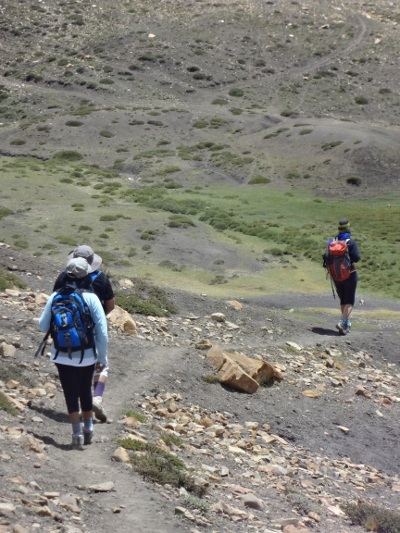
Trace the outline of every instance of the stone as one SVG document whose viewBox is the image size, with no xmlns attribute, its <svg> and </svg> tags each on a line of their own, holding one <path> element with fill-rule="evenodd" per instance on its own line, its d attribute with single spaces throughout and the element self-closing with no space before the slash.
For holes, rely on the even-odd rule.
<svg viewBox="0 0 400 533">
<path fill-rule="evenodd" d="M 225 314 L 218 312 L 211 314 L 211 319 L 212 319 L 218 322 L 225 322 L 226 320 Z"/>
<path fill-rule="evenodd" d="M 286 344 L 289 347 L 298 352 L 302 351 L 302 347 L 296 343 L 292 341 L 286 341 L 285 345 Z"/>
<path fill-rule="evenodd" d="M 225 302 L 232 307 L 237 310 L 242 310 L 243 306 L 243 304 L 242 304 L 236 300 L 232 300 Z"/>
<path fill-rule="evenodd" d="M 16 509 L 15 505 L 13 503 L 9 502 L 0 502 L 0 515 L 6 515 L 10 513 L 14 513 Z"/>
<path fill-rule="evenodd" d="M 126 289 L 135 287 L 132 281 L 129 279 L 126 278 L 119 280 L 118 283 L 120 287 Z"/>
<path fill-rule="evenodd" d="M 109 313 L 108 318 L 111 324 L 113 324 L 117 328 L 124 333 L 131 335 L 137 335 L 137 328 L 136 323 L 130 314 L 119 306 L 115 306 L 115 308 Z"/>
<path fill-rule="evenodd" d="M 130 463 L 130 459 L 129 454 L 126 449 L 122 447 L 118 447 L 114 452 L 112 455 L 112 460 L 123 463 Z"/>
<path fill-rule="evenodd" d="M 16 524 L 13 526 L 12 533 L 29 533 L 29 530 L 24 527 L 23 526 L 19 524 Z"/>
<path fill-rule="evenodd" d="M 207 350 L 211 348 L 212 346 L 212 344 L 210 340 L 206 339 L 203 339 L 196 342 L 195 347 L 197 349 L 203 350 Z"/>
<path fill-rule="evenodd" d="M 88 491 L 91 492 L 110 492 L 114 490 L 114 483 L 111 481 L 107 482 L 105 482 L 88 486 Z"/>
<path fill-rule="evenodd" d="M 251 394 L 257 391 L 259 387 L 259 383 L 246 373 L 239 365 L 228 359 L 227 359 L 223 365 L 218 372 L 220 383 L 231 387 L 237 390 Z"/>
<path fill-rule="evenodd" d="M 5 358 L 10 358 L 15 356 L 16 352 L 16 347 L 11 344 L 5 343 L 7 342 L 4 342 L 0 343 L 0 356 L 1 356 Z"/>
<path fill-rule="evenodd" d="M 265 506 L 263 502 L 253 494 L 249 493 L 244 495 L 240 498 L 243 504 L 247 507 L 261 511 L 264 510 Z"/>
<path fill-rule="evenodd" d="M 67 493 L 62 495 L 58 501 L 58 505 L 63 508 L 73 513 L 78 514 L 82 511 L 81 510 L 79 506 L 79 497 L 72 493 Z"/>
<path fill-rule="evenodd" d="M 273 379 L 282 379 L 281 374 L 270 364 L 263 361 L 253 359 L 243 354 L 236 354 L 223 351 L 218 345 L 211 348 L 207 354 L 207 358 L 218 373 L 220 382 L 242 391 L 252 393 L 258 389 L 258 386 L 269 382 Z"/>
</svg>

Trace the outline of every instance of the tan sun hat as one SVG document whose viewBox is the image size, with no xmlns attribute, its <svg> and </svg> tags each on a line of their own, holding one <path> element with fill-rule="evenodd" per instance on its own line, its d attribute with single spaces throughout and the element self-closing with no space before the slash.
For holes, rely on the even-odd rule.
<svg viewBox="0 0 400 533">
<path fill-rule="evenodd" d="M 90 266 L 88 262 L 85 258 L 81 257 L 77 257 L 69 260 L 66 266 L 66 272 L 71 276 L 78 279 L 82 279 L 90 273 Z"/>
<path fill-rule="evenodd" d="M 95 254 L 93 250 L 90 246 L 86 245 L 80 245 L 67 255 L 69 256 L 66 258 L 69 260 L 74 258 L 78 258 L 80 257 L 86 259 L 89 265 L 89 269 L 88 274 L 98 269 L 102 263 L 102 259 L 99 255 Z"/>
</svg>

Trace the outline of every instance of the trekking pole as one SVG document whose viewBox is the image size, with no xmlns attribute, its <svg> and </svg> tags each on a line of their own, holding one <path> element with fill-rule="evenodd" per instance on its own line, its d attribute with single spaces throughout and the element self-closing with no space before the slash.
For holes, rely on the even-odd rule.
<svg viewBox="0 0 400 533">
<path fill-rule="evenodd" d="M 47 342 L 47 340 L 50 334 L 50 331 L 48 331 L 39 345 L 39 346 L 34 355 L 35 359 L 39 354 L 42 355 L 43 355 Z"/>
<path fill-rule="evenodd" d="M 330 281 L 331 283 L 332 293 L 335 300 L 336 298 L 334 286 L 334 284 L 331 276 L 329 275 Z"/>
</svg>

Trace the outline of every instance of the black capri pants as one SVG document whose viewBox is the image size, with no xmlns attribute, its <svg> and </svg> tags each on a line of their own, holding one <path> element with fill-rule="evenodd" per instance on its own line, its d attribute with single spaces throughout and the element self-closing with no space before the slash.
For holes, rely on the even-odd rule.
<svg viewBox="0 0 400 533">
<path fill-rule="evenodd" d="M 80 367 L 59 364 L 55 363 L 57 368 L 67 407 L 68 413 L 79 412 L 80 407 L 82 411 L 91 411 L 93 406 L 92 399 L 92 382 L 95 364 L 92 365 Z"/>
</svg>

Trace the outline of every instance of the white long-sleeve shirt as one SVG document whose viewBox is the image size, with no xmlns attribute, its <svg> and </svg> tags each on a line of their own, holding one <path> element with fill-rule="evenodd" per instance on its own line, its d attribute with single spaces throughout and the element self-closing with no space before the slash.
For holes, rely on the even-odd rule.
<svg viewBox="0 0 400 533">
<path fill-rule="evenodd" d="M 97 360 L 93 348 L 84 349 L 84 354 L 81 364 L 81 351 L 71 353 L 72 358 L 70 358 L 68 353 L 59 351 L 57 358 L 55 358 L 56 354 L 56 349 L 53 342 L 51 346 L 51 355 L 50 360 L 58 364 L 73 366 L 89 366 L 96 362 L 108 366 L 107 356 L 108 346 L 108 336 L 106 315 L 99 299 L 94 293 L 87 292 L 83 292 L 83 297 L 88 306 L 94 323 L 94 332 L 95 348 L 97 355 Z M 50 297 L 47 302 L 39 321 L 39 327 L 41 331 L 45 332 L 49 331 L 51 319 L 51 309 L 52 301 L 57 292 L 54 292 Z"/>
</svg>

